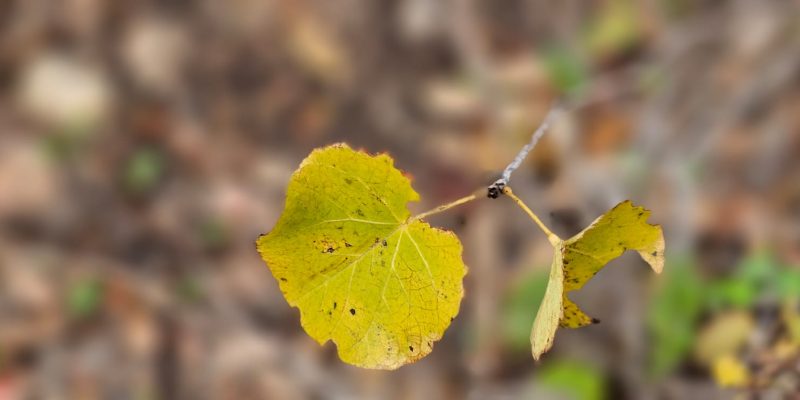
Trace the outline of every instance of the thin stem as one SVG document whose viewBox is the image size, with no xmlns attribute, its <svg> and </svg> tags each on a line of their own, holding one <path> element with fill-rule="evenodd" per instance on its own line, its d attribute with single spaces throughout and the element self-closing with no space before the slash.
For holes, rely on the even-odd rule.
<svg viewBox="0 0 800 400">
<path fill-rule="evenodd" d="M 515 195 L 509 186 L 505 186 L 503 189 L 503 193 L 512 199 L 521 209 L 527 213 L 530 217 L 539 227 L 546 235 L 548 239 L 553 246 L 557 246 L 561 239 L 546 227 L 536 214 L 519 198 Z"/>
<path fill-rule="evenodd" d="M 552 119 L 559 109 L 559 106 L 553 106 L 548 112 L 540 125 L 532 135 L 530 142 L 525 145 L 518 153 L 516 157 L 512 161 L 504 170 L 502 174 L 502 178 L 506 185 L 510 182 L 511 175 L 521 164 L 530 152 L 535 146 L 549 127 Z"/>
<path fill-rule="evenodd" d="M 447 210 L 454 207 L 467 203 L 474 200 L 478 198 L 477 194 L 473 192 L 473 194 L 466 196 L 449 203 L 442 205 L 430 210 L 416 215 L 410 218 L 409 221 L 416 220 L 420 220 L 431 215 L 437 214 Z"/>
<path fill-rule="evenodd" d="M 537 144 L 551 124 L 553 118 L 562 108 L 556 104 L 552 106 L 544 118 L 542 122 L 532 135 L 530 142 L 523 146 L 515 157 L 507 166 L 502 173 L 501 177 L 489 186 L 487 195 L 491 198 L 497 198 L 505 186 L 509 184 L 512 173 L 521 165 L 524 160 Z"/>
</svg>

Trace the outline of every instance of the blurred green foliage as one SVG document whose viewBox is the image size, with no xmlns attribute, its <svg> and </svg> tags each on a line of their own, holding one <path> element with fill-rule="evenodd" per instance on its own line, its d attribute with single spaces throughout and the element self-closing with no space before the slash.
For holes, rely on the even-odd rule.
<svg viewBox="0 0 800 400">
<path fill-rule="evenodd" d="M 96 312 L 99 307 L 103 294 L 102 285 L 98 280 L 91 278 L 86 278 L 76 282 L 68 289 L 66 302 L 68 313 L 76 318 L 86 317 Z"/>
<path fill-rule="evenodd" d="M 130 191 L 138 194 L 145 193 L 153 189 L 163 174 L 164 170 L 164 160 L 161 153 L 153 149 L 144 148 L 136 151 L 126 164 L 124 171 L 124 185 Z"/>
<path fill-rule="evenodd" d="M 544 66 L 551 82 L 556 89 L 567 96 L 576 96 L 581 92 L 588 82 L 588 67 L 585 61 L 576 52 L 572 51 L 565 47 L 555 47 L 546 52 L 544 56 Z"/>
<path fill-rule="evenodd" d="M 503 339 L 507 347 L 517 352 L 528 354 L 531 346 L 530 341 L 531 330 L 536 314 L 544 296 L 548 281 L 548 270 L 540 269 L 518 281 L 516 285 L 508 291 L 503 303 L 502 314 L 502 324 L 501 329 Z"/>
<path fill-rule="evenodd" d="M 800 272 L 779 263 L 770 252 L 760 251 L 753 254 L 741 262 L 732 275 L 716 281 L 709 282 L 707 289 L 707 304 L 710 309 L 714 310 L 726 308 L 751 308 L 759 299 L 770 300 L 789 300 L 800 293 Z"/>
<path fill-rule="evenodd" d="M 575 400 L 601 400 L 605 398 L 606 389 L 604 376 L 599 370 L 583 362 L 563 360 L 554 360 L 544 365 L 537 375 L 537 382 L 544 387 Z"/>
<path fill-rule="evenodd" d="M 791 300 L 795 300 L 800 292 L 800 271 L 780 264 L 769 251 L 756 251 L 743 260 L 730 275 L 719 279 L 705 279 L 697 272 L 696 263 L 688 257 L 668 257 L 662 282 L 650 304 L 647 317 L 652 340 L 650 360 L 651 373 L 656 376 L 662 376 L 672 371 L 685 357 L 697 339 L 698 319 L 705 313 L 716 313 L 727 310 L 750 310 L 760 301 L 770 301 L 776 304 Z"/>
<path fill-rule="evenodd" d="M 675 261 L 667 256 L 667 264 L 661 280 L 663 285 L 651 301 L 647 318 L 647 323 L 651 333 L 653 342 L 651 349 L 651 370 L 656 375 L 662 375 L 674 368 L 691 348 L 695 338 L 696 322 L 702 310 L 703 298 L 703 287 L 693 268 L 693 264 L 686 258 Z"/>
</svg>

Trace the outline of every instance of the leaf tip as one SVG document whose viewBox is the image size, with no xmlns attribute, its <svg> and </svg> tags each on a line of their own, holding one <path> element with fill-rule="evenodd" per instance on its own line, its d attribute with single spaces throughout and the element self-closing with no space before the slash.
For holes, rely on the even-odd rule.
<svg viewBox="0 0 800 400">
<path fill-rule="evenodd" d="M 652 247 L 646 250 L 639 252 L 642 258 L 650 265 L 652 270 L 657 274 L 660 274 L 663 270 L 665 262 L 665 243 L 662 229 L 660 225 L 653 225 L 658 231 L 658 238 L 653 243 Z"/>
<path fill-rule="evenodd" d="M 544 354 L 548 352 L 552 346 L 552 341 L 551 343 L 543 348 L 533 348 L 532 350 L 532 354 L 534 361 L 538 363 L 542 360 Z"/>
</svg>

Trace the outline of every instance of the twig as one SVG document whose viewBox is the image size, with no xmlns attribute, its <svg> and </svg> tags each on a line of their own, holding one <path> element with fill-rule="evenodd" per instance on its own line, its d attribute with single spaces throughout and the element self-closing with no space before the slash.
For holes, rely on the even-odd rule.
<svg viewBox="0 0 800 400">
<path fill-rule="evenodd" d="M 547 227 L 531 209 L 520 199 L 515 195 L 509 186 L 504 186 L 502 193 L 506 195 L 512 199 L 522 210 L 526 212 L 529 216 L 539 227 L 546 235 L 548 239 L 553 246 L 557 246 L 561 241 L 561 239 L 551 231 Z"/>
<path fill-rule="evenodd" d="M 554 105 L 548 112 L 541 124 L 533 134 L 530 142 L 523 147 L 512 161 L 504 170 L 500 178 L 488 187 L 488 197 L 492 198 L 496 198 L 501 194 L 506 194 L 522 207 L 548 236 L 551 241 L 554 239 L 559 240 L 557 236 L 553 234 L 523 202 L 513 194 L 510 187 L 507 187 L 512 173 L 518 168 L 530 152 L 536 145 L 543 135 L 548 129 L 555 114 L 562 109 L 559 105 Z M 420 220 L 431 215 L 439 213 L 474 200 L 478 198 L 477 192 L 411 217 L 407 221 Z"/>
<path fill-rule="evenodd" d="M 505 168 L 500 178 L 489 186 L 487 196 L 491 198 L 496 198 L 503 193 L 503 189 L 510 181 L 511 175 L 521 164 L 530 152 L 533 149 L 549 127 L 555 114 L 562 108 L 555 104 L 548 112 L 540 125 L 533 134 L 529 143 L 523 146 L 511 163 Z"/>
</svg>

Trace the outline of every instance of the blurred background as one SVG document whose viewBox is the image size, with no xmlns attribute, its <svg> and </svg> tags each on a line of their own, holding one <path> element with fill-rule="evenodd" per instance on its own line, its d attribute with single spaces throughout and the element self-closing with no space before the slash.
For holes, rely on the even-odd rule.
<svg viewBox="0 0 800 400">
<path fill-rule="evenodd" d="M 631 399 L 800 398 L 800 6 L 796 1 L 648 0 L 545 1 L 417 0 L 274 0 L 198 1 L 0 0 L 0 399 L 533 399 Z M 537 365 L 531 358 L 528 334 L 546 283 L 552 250 L 544 237 L 508 199 L 481 200 L 432 218 L 431 222 L 458 232 L 469 269 L 461 312 L 429 357 L 393 372 L 361 370 L 341 363 L 331 343 L 321 347 L 301 330 L 298 311 L 288 306 L 253 243 L 258 234 L 269 231 L 281 212 L 289 175 L 313 148 L 340 141 L 374 152 L 388 151 L 411 176 L 423 202 L 409 206 L 416 212 L 460 197 L 495 180 L 558 98 L 568 106 L 513 179 L 514 190 L 562 237 L 572 236 L 620 200 L 630 199 L 654 211 L 651 220 L 664 226 L 668 253 L 665 272 L 658 277 L 633 253 L 616 260 L 572 298 L 601 323 L 581 330 L 560 329 L 553 350 Z"/>
</svg>

